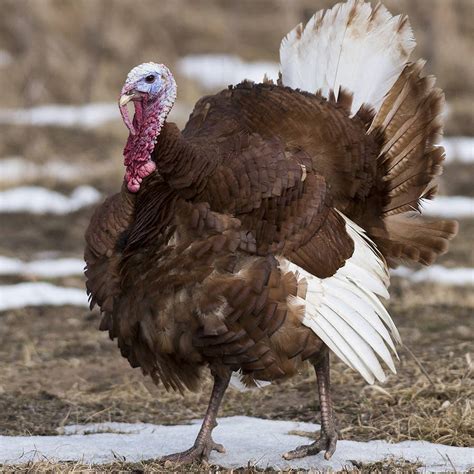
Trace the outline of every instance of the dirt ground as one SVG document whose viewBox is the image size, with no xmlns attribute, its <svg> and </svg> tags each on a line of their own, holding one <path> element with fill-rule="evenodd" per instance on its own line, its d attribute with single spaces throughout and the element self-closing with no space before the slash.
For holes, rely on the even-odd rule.
<svg viewBox="0 0 474 474">
<path fill-rule="evenodd" d="M 0 313 L 0 371 L 1 375 L 0 412 L 0 435 L 56 434 L 64 424 L 109 421 L 164 423 L 177 423 L 201 417 L 205 409 L 210 388 L 207 378 L 200 393 L 187 393 L 184 397 L 155 386 L 136 369 L 131 369 L 106 334 L 98 331 L 99 314 L 74 307 L 32 307 Z M 392 291 L 393 298 L 389 306 L 407 348 L 401 348 L 397 375 L 391 375 L 384 386 L 368 387 L 358 375 L 337 361 L 333 361 L 334 398 L 342 438 L 364 440 L 383 438 L 393 441 L 420 439 L 466 447 L 474 443 L 470 401 L 473 391 L 469 346 L 473 338 L 471 315 L 474 307 L 474 296 L 468 289 L 439 287 L 433 284 L 412 285 L 396 279 Z M 309 368 L 293 379 L 259 390 L 243 393 L 230 389 L 223 404 L 220 416 L 245 415 L 267 418 L 314 421 L 318 410 L 314 376 Z M 52 281 L 80 287 L 81 281 L 77 277 Z"/>
</svg>

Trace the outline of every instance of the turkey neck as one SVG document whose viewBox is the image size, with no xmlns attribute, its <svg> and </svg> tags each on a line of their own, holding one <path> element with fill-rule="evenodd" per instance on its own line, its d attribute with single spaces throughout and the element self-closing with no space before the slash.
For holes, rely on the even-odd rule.
<svg viewBox="0 0 474 474">
<path fill-rule="evenodd" d="M 176 204 L 181 200 L 191 200 L 200 193 L 207 182 L 207 178 L 214 172 L 216 159 L 209 159 L 207 155 L 199 153 L 199 149 L 187 141 L 174 123 L 164 124 L 151 157 L 157 169 L 142 181 L 139 192 L 135 193 L 126 192 L 132 197 L 134 205 L 134 219 L 129 228 L 127 235 L 125 254 L 132 256 L 137 248 L 144 250 L 149 247 L 158 248 L 170 237 L 167 232 L 176 214 Z"/>
<path fill-rule="evenodd" d="M 155 149 L 151 157 L 155 164 L 158 173 L 163 177 L 164 181 L 182 197 L 189 199 L 193 197 L 199 193 L 205 185 L 208 177 L 212 174 L 216 166 L 215 160 L 211 160 L 210 156 L 199 153 L 199 149 L 191 145 L 181 134 L 177 126 L 173 123 L 165 123 L 157 140 Z"/>
<path fill-rule="evenodd" d="M 165 101 L 154 101 L 149 104 L 140 102 L 136 102 L 135 107 L 135 114 L 133 120 L 133 126 L 136 132 L 135 134 L 130 133 L 124 151 L 124 164 L 126 168 L 125 180 L 129 191 L 133 192 L 137 192 L 140 188 L 141 183 L 144 178 L 154 172 L 156 168 L 155 162 L 151 158 L 158 137 L 165 123 L 166 118 L 173 104 L 174 100 L 173 94 L 167 94 Z"/>
</svg>

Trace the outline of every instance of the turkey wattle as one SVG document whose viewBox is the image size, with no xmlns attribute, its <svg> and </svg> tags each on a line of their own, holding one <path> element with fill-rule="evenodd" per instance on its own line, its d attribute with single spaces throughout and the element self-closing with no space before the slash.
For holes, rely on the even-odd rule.
<svg viewBox="0 0 474 474">
<path fill-rule="evenodd" d="M 443 91 L 434 87 L 434 78 L 421 76 L 423 62 L 408 63 L 415 44 L 407 17 L 392 17 L 384 7 L 353 0 L 316 14 L 304 28 L 299 25 L 281 41 L 281 76 L 278 84 L 245 82 L 198 101 L 183 131 L 165 120 L 176 98 L 176 84 L 167 66 L 145 63 L 130 71 L 120 96 L 120 110 L 130 133 L 124 152 L 126 171 L 123 189 L 109 198 L 96 210 L 86 234 L 87 287 L 92 307 L 97 304 L 103 313 L 101 329 L 108 331 L 130 363 L 170 390 L 198 389 L 204 369 L 209 368 L 216 382 L 201 430 L 192 449 L 165 458 L 183 462 L 207 459 L 212 449 L 224 450 L 211 439 L 219 405 L 232 376 L 248 387 L 294 375 L 307 360 L 315 367 L 320 398 L 322 427 L 320 440 L 285 454 L 288 460 L 324 450 L 327 460 L 335 451 L 337 438 L 329 385 L 329 351 L 362 375 L 369 384 L 385 378 L 382 363 L 395 373 L 395 344 L 401 340 L 394 324 L 378 297 L 388 297 L 389 268 L 402 260 L 431 264 L 438 255 L 445 253 L 458 228 L 456 222 L 425 219 L 419 204 L 435 194 L 434 178 L 441 173 L 444 150 L 436 144 L 442 132 Z M 126 106 L 132 100 L 136 111 L 131 122 Z"/>
</svg>

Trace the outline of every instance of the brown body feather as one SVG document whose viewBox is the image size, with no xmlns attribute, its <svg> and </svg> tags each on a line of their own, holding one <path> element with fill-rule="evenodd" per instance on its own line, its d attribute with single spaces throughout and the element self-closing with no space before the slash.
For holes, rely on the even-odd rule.
<svg viewBox="0 0 474 474">
<path fill-rule="evenodd" d="M 325 344 L 301 322 L 303 315 L 287 302 L 289 296 L 305 296 L 306 288 L 291 272 L 282 272 L 275 257 L 282 256 L 320 278 L 332 276 L 353 255 L 354 245 L 336 208 L 363 227 L 375 239 L 385 257 L 395 263 L 400 257 L 428 263 L 438 254 L 444 252 L 455 231 L 453 223 L 410 219 L 403 214 L 409 207 L 417 208 L 419 199 L 431 193 L 431 179 L 440 172 L 441 154 L 431 145 L 439 130 L 438 121 L 440 95 L 429 82 L 418 78 L 418 66 L 409 66 L 391 91 L 368 133 L 374 115 L 366 108 L 350 118 L 350 95 L 342 92 L 337 101 L 271 84 L 245 83 L 199 101 L 182 133 L 172 124 L 167 124 L 159 137 L 153 156 L 158 171 L 144 180 L 137 196 L 125 190 L 106 201 L 95 213 L 86 235 L 87 288 L 91 296 L 91 305 L 98 304 L 104 313 L 101 329 L 108 330 L 130 362 L 174 390 L 196 389 L 202 366 L 243 371 L 248 379 L 271 380 L 293 375 L 303 361 L 319 353 Z"/>
</svg>

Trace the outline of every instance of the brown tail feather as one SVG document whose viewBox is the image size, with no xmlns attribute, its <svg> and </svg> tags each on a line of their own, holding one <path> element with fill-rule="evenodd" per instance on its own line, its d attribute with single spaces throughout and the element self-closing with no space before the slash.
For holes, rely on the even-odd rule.
<svg viewBox="0 0 474 474">
<path fill-rule="evenodd" d="M 402 261 L 413 261 L 428 265 L 432 264 L 438 256 L 447 252 L 449 246 L 449 242 L 456 234 L 458 229 L 458 225 L 456 221 L 443 220 L 431 220 L 412 212 L 389 216 L 385 218 L 386 233 L 377 238 L 379 248 L 386 257 L 391 266 L 395 266 Z"/>
<path fill-rule="evenodd" d="M 378 159 L 379 173 L 385 183 L 387 197 L 383 211 L 385 232 L 372 228 L 371 233 L 390 264 L 395 267 L 401 260 L 409 260 L 422 263 L 427 265 L 433 263 L 436 257 L 446 252 L 449 246 L 449 241 L 457 234 L 457 223 L 453 221 L 440 221 L 427 219 L 419 215 L 421 200 L 433 198 L 436 192 L 435 178 L 442 173 L 442 162 L 444 158 L 444 149 L 436 145 L 442 135 L 442 124 L 441 115 L 444 103 L 443 91 L 434 87 L 434 77 L 421 77 L 424 61 L 419 61 L 407 65 L 397 81 L 387 95 L 368 132 L 382 139 L 383 145 Z"/>
</svg>

